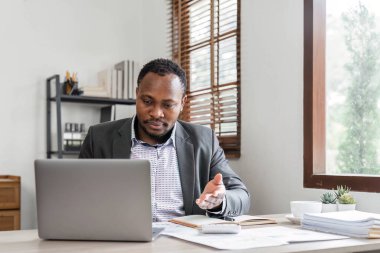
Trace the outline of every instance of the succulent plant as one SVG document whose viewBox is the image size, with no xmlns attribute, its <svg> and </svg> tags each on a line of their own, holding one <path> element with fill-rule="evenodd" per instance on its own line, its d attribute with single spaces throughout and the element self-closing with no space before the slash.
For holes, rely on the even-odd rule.
<svg viewBox="0 0 380 253">
<path fill-rule="evenodd" d="M 340 197 L 346 193 L 349 193 L 351 189 L 352 188 L 350 188 L 346 186 L 340 185 L 342 186 L 337 186 L 337 188 L 335 192 L 334 191 L 337 200 L 338 199 L 340 198 Z"/>
<path fill-rule="evenodd" d="M 352 195 L 348 193 L 344 193 L 344 194 L 340 196 L 338 200 L 340 204 L 355 204 L 356 202 Z"/>
<path fill-rule="evenodd" d="M 336 202 L 336 196 L 334 196 L 334 194 L 330 192 L 325 192 L 327 193 L 322 194 L 320 198 L 322 203 L 325 204 L 335 204 Z"/>
</svg>

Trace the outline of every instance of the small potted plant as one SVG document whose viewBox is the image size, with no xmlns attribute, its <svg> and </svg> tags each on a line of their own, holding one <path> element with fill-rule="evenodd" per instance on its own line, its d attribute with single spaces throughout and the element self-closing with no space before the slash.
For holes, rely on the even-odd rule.
<svg viewBox="0 0 380 253">
<path fill-rule="evenodd" d="M 339 185 L 341 186 L 337 186 L 337 190 L 334 192 L 337 200 L 343 195 L 346 193 L 349 193 L 351 189 L 352 188 L 348 188 L 350 187 Z"/>
<path fill-rule="evenodd" d="M 348 193 L 345 193 L 339 197 L 338 200 L 338 211 L 344 211 L 351 210 L 355 210 L 356 206 L 356 202 L 352 195 Z"/>
<path fill-rule="evenodd" d="M 327 193 L 323 193 L 320 198 L 322 203 L 322 212 L 333 212 L 337 211 L 336 198 L 336 197 L 333 193 L 329 192 L 325 192 Z"/>
</svg>

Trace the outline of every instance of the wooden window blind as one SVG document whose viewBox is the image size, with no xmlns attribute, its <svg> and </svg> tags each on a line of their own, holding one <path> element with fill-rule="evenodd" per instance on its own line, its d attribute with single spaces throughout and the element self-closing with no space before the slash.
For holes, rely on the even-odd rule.
<svg viewBox="0 0 380 253">
<path fill-rule="evenodd" d="M 214 130 L 227 157 L 232 158 L 240 157 L 241 116 L 240 111 L 240 0 L 172 0 L 171 5 L 172 16 L 171 23 L 172 55 L 174 60 L 182 66 L 186 73 L 188 82 L 187 93 L 187 101 L 181 116 L 183 120 L 207 126 Z"/>
</svg>

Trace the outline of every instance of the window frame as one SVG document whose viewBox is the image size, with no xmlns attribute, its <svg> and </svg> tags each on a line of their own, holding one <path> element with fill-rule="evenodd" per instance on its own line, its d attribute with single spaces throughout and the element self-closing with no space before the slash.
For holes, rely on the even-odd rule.
<svg viewBox="0 0 380 253">
<path fill-rule="evenodd" d="M 325 73 L 326 9 L 326 0 L 304 0 L 304 111 L 304 188 L 312 188 L 329 189 L 336 188 L 337 185 L 346 185 L 355 191 L 370 192 L 380 192 L 380 176 L 342 175 L 326 175 L 325 141 L 326 137 L 325 122 Z"/>
</svg>

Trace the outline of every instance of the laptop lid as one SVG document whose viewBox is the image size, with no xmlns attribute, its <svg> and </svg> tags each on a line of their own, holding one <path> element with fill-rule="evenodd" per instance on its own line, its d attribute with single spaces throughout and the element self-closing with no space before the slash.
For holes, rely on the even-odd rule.
<svg viewBox="0 0 380 253">
<path fill-rule="evenodd" d="M 46 159 L 35 161 L 35 170 L 38 226 L 39 237 L 43 239 L 84 240 L 138 241 L 152 241 L 151 183 L 150 172 L 150 164 L 148 160 L 110 159 Z"/>
</svg>

